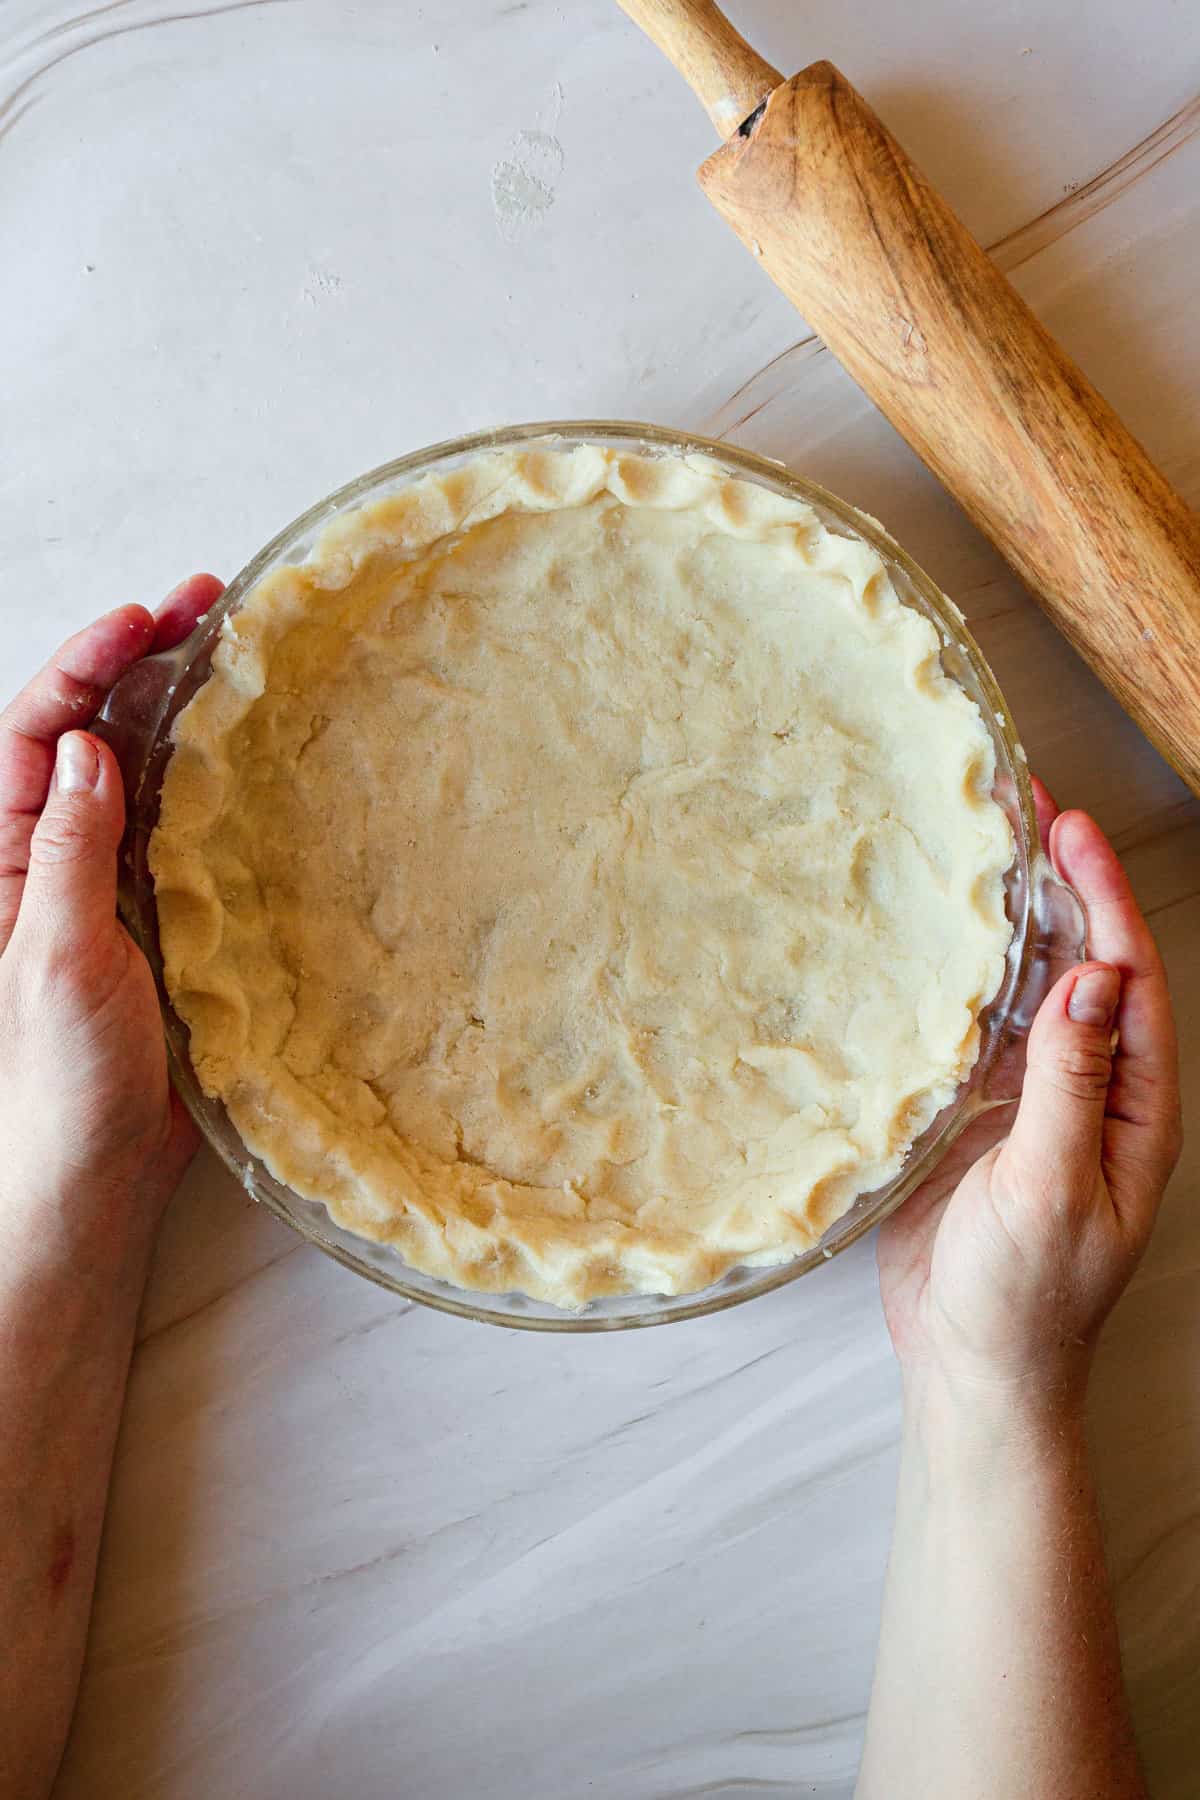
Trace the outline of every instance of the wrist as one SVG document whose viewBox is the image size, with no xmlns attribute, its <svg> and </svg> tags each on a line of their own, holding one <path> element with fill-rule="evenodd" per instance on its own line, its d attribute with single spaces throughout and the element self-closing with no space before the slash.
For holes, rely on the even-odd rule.
<svg viewBox="0 0 1200 1800">
<path fill-rule="evenodd" d="M 953 1474 L 990 1481 L 1001 1475 L 1079 1459 L 1085 1452 L 1085 1406 L 1087 1371 L 1086 1364 L 1051 1371 L 1035 1370 L 1018 1377 L 974 1376 L 933 1366 L 903 1369 L 903 1433 L 906 1447 L 915 1451 L 931 1473 Z"/>
<path fill-rule="evenodd" d="M 108 1229 L 102 1209 L 93 1210 L 80 1195 L 65 1195 L 51 1203 L 38 1196 L 39 1212 L 15 1219 L 0 1195 L 0 1308 L 7 1323 L 2 1358 L 39 1370 L 39 1380 L 48 1392 L 60 1381 L 75 1379 L 81 1367 L 102 1366 L 115 1355 L 122 1381 L 148 1274 L 155 1234 L 142 1223 L 124 1220 Z M 62 1223 L 77 1204 L 86 1221 L 76 1217 L 68 1229 Z"/>
<path fill-rule="evenodd" d="M 147 1184 L 134 1175 L 127 1181 L 80 1171 L 43 1171 L 37 1180 L 5 1179 L 0 1187 L 0 1240 L 6 1272 L 18 1279 L 43 1279 L 63 1270 L 81 1282 L 92 1277 L 110 1286 L 124 1278 L 143 1283 L 167 1196 L 147 1192 Z"/>
</svg>

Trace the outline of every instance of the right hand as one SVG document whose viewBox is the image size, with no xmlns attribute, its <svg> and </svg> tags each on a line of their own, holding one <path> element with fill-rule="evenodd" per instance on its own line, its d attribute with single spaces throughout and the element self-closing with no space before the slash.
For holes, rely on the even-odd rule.
<svg viewBox="0 0 1200 1800">
<path fill-rule="evenodd" d="M 1043 1002 L 1031 1030 L 1022 1096 L 1009 1136 L 981 1157 L 951 1191 L 945 1176 L 925 1185 L 880 1229 L 878 1256 L 885 1315 L 907 1385 L 935 1379 L 942 1390 L 976 1405 L 990 1397 L 1082 1395 L 1095 1339 L 1147 1244 L 1163 1191 L 1182 1147 L 1175 1033 L 1163 965 L 1119 861 L 1093 820 L 1078 811 L 1059 815 L 1043 789 L 1038 796 L 1054 865 L 1085 902 L 1093 960 L 1065 974 Z"/>
</svg>

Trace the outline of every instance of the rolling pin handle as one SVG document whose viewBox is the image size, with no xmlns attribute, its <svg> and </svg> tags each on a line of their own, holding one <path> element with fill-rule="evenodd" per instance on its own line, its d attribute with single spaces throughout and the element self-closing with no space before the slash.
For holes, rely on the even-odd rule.
<svg viewBox="0 0 1200 1800">
<path fill-rule="evenodd" d="M 617 0 L 622 8 L 678 69 L 700 99 L 723 140 L 731 139 L 743 124 L 783 82 L 781 74 L 754 51 L 726 19 L 713 0 Z"/>
</svg>

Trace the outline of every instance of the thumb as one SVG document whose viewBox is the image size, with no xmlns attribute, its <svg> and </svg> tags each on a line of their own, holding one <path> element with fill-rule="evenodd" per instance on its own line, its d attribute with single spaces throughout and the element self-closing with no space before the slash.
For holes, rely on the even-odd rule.
<svg viewBox="0 0 1200 1800">
<path fill-rule="evenodd" d="M 120 776 L 109 747 L 87 733 L 72 731 L 58 739 L 54 777 L 46 802 L 31 839 L 27 875 L 18 915 L 18 930 L 77 942 L 91 937 L 115 920 L 117 878 L 117 850 L 124 824 L 124 799 Z"/>
<path fill-rule="evenodd" d="M 1089 1199 L 1100 1163 L 1101 1135 L 1112 1069 L 1114 1023 L 1122 983 L 1117 968 L 1094 962 L 1069 972 L 1055 985 L 1039 1009 L 1030 1034 L 1023 1092 L 1005 1152 L 1020 1168 L 1037 1173 L 1042 1183 L 1049 1181 L 1065 1196 L 1085 1182 Z"/>
</svg>

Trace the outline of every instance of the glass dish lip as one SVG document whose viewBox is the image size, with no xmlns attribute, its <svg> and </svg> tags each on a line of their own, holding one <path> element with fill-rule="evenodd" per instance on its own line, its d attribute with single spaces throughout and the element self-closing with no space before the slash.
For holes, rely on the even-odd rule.
<svg viewBox="0 0 1200 1800">
<path fill-rule="evenodd" d="M 633 454 L 643 451 L 710 457 L 732 472 L 810 504 L 875 549 L 891 567 L 900 569 L 966 661 L 990 716 L 986 722 L 1003 743 L 1013 783 L 1015 852 L 1028 869 L 1026 926 L 1000 990 L 1019 998 L 1045 948 L 1032 928 L 1037 895 L 1054 886 L 1070 895 L 1041 849 L 1032 784 L 1009 708 L 994 675 L 957 607 L 877 520 L 782 463 L 698 433 L 629 420 L 578 419 L 534 421 L 465 433 L 389 460 L 343 484 L 285 525 L 238 573 L 187 642 L 162 660 L 177 678 L 210 650 L 221 624 L 269 569 L 284 559 L 301 561 L 321 527 L 378 492 L 475 454 L 540 444 L 596 443 Z M 896 1179 L 856 1217 L 835 1221 L 836 1243 L 828 1249 L 824 1239 L 783 1263 L 755 1269 L 740 1264 L 714 1285 L 693 1295 L 621 1295 L 609 1299 L 632 1310 L 608 1314 L 602 1299 L 575 1313 L 519 1296 L 461 1290 L 410 1268 L 395 1250 L 343 1231 L 318 1203 L 301 1202 L 322 1217 L 300 1217 L 281 1195 L 289 1192 L 249 1153 L 218 1104 L 202 1094 L 186 1054 L 187 1034 L 165 991 L 155 931 L 147 933 L 138 900 L 124 885 L 122 911 L 150 960 L 159 987 L 173 1076 L 204 1137 L 249 1192 L 284 1222 L 339 1263 L 392 1292 L 454 1316 L 526 1330 L 588 1332 L 639 1328 L 708 1316 L 788 1284 L 847 1248 L 893 1212 L 930 1173 L 972 1120 L 997 1101 L 978 1090 L 980 1062 L 960 1087 L 944 1125 Z M 120 683 L 101 714 L 102 728 L 119 712 Z M 139 880 L 153 892 L 143 855 L 139 864 L 132 858 L 135 891 Z M 390 1254 L 396 1272 L 372 1264 L 369 1252 Z M 131 791 L 139 810 L 145 798 L 139 781 Z M 740 1272 L 746 1279 L 723 1290 Z"/>
</svg>

